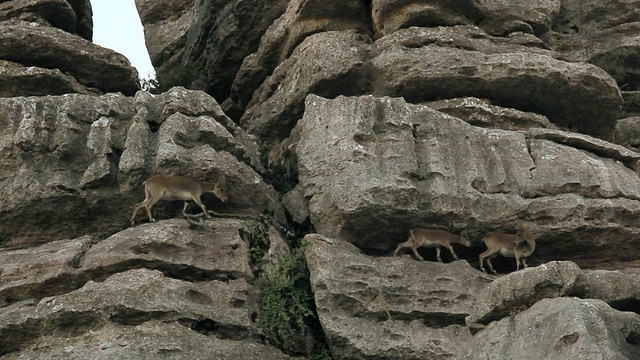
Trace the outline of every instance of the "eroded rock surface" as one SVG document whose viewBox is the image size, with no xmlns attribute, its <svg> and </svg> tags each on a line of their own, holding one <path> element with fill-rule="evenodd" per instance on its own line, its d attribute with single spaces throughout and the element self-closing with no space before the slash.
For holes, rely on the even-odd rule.
<svg viewBox="0 0 640 360">
<path fill-rule="evenodd" d="M 256 50 L 265 31 L 284 11 L 288 2 L 283 0 L 230 0 L 211 2 L 136 0 L 136 5 L 145 26 L 145 34 L 151 59 L 160 78 L 166 75 L 170 79 L 175 68 L 182 71 L 191 88 L 204 90 L 221 102 L 228 97 L 234 77 L 245 57 Z"/>
<path fill-rule="evenodd" d="M 316 305 L 321 323 L 334 357 L 342 359 L 370 358 L 443 359 L 455 358 L 461 354 L 460 344 L 471 341 L 471 335 L 463 320 L 475 308 L 477 292 L 490 281 L 490 277 L 472 268 L 464 260 L 448 264 L 414 261 L 408 257 L 396 258 L 385 257 L 375 258 L 364 255 L 356 247 L 343 241 L 313 234 L 306 236 L 315 243 L 306 253 Z"/>
<path fill-rule="evenodd" d="M 240 230 L 247 225 L 243 221 L 231 219 L 216 219 L 203 221 L 171 220 L 134 227 L 105 238 L 87 236 L 71 240 L 60 240 L 26 250 L 7 250 L 0 252 L 0 293 L 2 307 L 0 311 L 0 355 L 3 359 L 88 358 L 106 359 L 116 357 L 147 359 L 184 357 L 195 358 L 223 358 L 237 356 L 250 359 L 274 358 L 279 359 L 290 358 L 274 348 L 263 344 L 255 322 L 257 287 L 248 282 L 253 276 L 249 263 L 249 245 L 240 236 Z M 155 338 L 151 341 L 147 340 L 151 333 Z"/>
<path fill-rule="evenodd" d="M 91 5 L 89 0 L 41 0 L 37 1 L 21 0 L 12 0 L 0 2 L 0 21 L 15 19 L 36 23 L 57 28 L 70 33 L 79 35 L 88 40 L 92 40 L 92 14 Z"/>
<path fill-rule="evenodd" d="M 137 70 L 132 67 L 128 59 L 115 51 L 98 46 L 83 38 L 53 27 L 39 25 L 22 21 L 11 20 L 0 22 L 0 41 L 4 44 L 0 49 L 0 59 L 18 63 L 25 67 L 33 66 L 45 69 L 57 69 L 75 79 L 86 88 L 85 92 L 120 92 L 130 96 L 140 89 Z M 3 83 L 2 93 L 11 92 L 10 84 Z M 50 92 L 57 95 L 59 91 L 54 89 Z M 22 95 L 21 91 L 16 91 L 16 95 Z"/>
<path fill-rule="evenodd" d="M 250 132 L 264 138 L 284 138 L 302 115 L 304 97 L 310 93 L 326 97 L 372 93 L 403 97 L 411 103 L 470 96 L 489 99 L 492 104 L 518 109 L 525 109 L 547 116 L 551 122 L 565 129 L 572 129 L 607 139 L 612 139 L 617 110 L 623 101 L 614 78 L 595 66 L 558 60 L 552 51 L 521 44 L 517 39 L 490 36 L 475 26 L 455 26 L 457 27 L 415 28 L 399 30 L 370 44 L 368 38 L 353 32 L 325 32 L 308 37 L 256 91 L 240 123 Z M 571 104 L 581 103 L 579 109 Z"/>
<path fill-rule="evenodd" d="M 288 58 L 296 47 L 307 37 L 315 33 L 334 30 L 355 30 L 365 34 L 370 33 L 370 26 L 368 10 L 364 2 L 357 0 L 351 0 L 328 3 L 320 0 L 296 0 L 290 1 L 284 14 L 277 19 L 267 30 L 262 38 L 258 51 L 246 57 L 236 75 L 231 89 L 230 102 L 227 111 L 236 114 L 238 118 L 242 115 L 254 92 L 279 64 Z"/>
<path fill-rule="evenodd" d="M 606 263 L 632 266 L 637 263 L 638 255 L 633 249 L 638 238 L 637 222 L 640 194 L 637 173 L 622 163 L 624 153 L 635 159 L 638 155 L 620 146 L 588 137 L 558 136 L 561 132 L 546 130 L 532 134 L 474 127 L 460 120 L 427 107 L 407 104 L 403 99 L 371 96 L 326 99 L 309 95 L 304 116 L 300 123 L 301 135 L 297 150 L 300 182 L 308 199 L 312 222 L 320 233 L 347 240 L 363 248 L 388 250 L 405 239 L 407 230 L 419 226 L 447 226 L 450 232 L 470 231 L 479 246 L 481 234 L 490 231 L 511 231 L 528 224 L 538 227 L 536 257 L 541 262 L 558 259 L 576 261 L 580 266 L 597 267 Z M 610 245 L 594 253 L 587 250 L 603 239 L 610 239 Z"/>
<path fill-rule="evenodd" d="M 616 311 L 600 300 L 589 300 L 574 298 L 542 299 L 527 310 L 512 316 L 490 324 L 482 331 L 475 335 L 472 341 L 468 343 L 462 359 L 505 359 L 509 358 L 526 359 L 554 358 L 559 359 L 637 359 L 640 348 L 640 314 Z"/>
<path fill-rule="evenodd" d="M 98 97 L 83 95 L 17 98 L 0 100 L 2 132 L 0 143 L 0 174 L 4 180 L 0 185 L 0 193 L 5 199 L 0 206 L 0 239 L 12 245 L 35 243 L 83 235 L 89 225 L 97 233 L 117 230 L 127 226 L 133 204 L 144 199 L 142 183 L 148 176 L 157 173 L 185 175 L 204 181 L 226 178 L 230 199 L 225 205 L 211 195 L 202 196 L 209 209 L 221 213 L 235 213 L 250 216 L 268 211 L 284 223 L 284 213 L 273 188 L 265 184 L 257 171 L 261 171 L 255 143 L 225 115 L 215 101 L 204 93 L 176 88 L 157 98 L 143 93 L 134 99 L 115 94 Z M 175 217 L 182 205 L 164 202 L 155 207 L 153 211 L 161 217 Z"/>
</svg>

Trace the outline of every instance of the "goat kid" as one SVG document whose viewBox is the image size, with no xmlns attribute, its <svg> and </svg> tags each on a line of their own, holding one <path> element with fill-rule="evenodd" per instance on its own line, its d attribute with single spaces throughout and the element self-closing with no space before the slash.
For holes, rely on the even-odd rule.
<svg viewBox="0 0 640 360">
<path fill-rule="evenodd" d="M 183 215 L 188 205 L 188 200 L 193 200 L 203 211 L 206 216 L 210 217 L 204 205 L 201 201 L 201 195 L 204 193 L 212 193 L 223 202 L 228 201 L 228 196 L 226 186 L 226 182 L 221 178 L 216 182 L 211 184 L 207 183 L 203 184 L 191 178 L 174 175 L 154 175 L 146 180 L 143 184 L 145 188 L 145 200 L 136 204 L 130 220 L 133 226 L 135 217 L 140 209 L 144 207 L 151 222 L 155 222 L 150 209 L 160 200 L 172 201 L 177 200 L 184 200 Z"/>
<path fill-rule="evenodd" d="M 465 231 L 460 235 L 453 234 L 447 231 L 439 229 L 415 228 L 409 231 L 408 237 L 407 241 L 399 244 L 394 252 L 395 257 L 401 249 L 410 247 L 417 259 L 424 260 L 417 251 L 418 247 L 436 248 L 436 256 L 438 261 L 442 263 L 441 254 L 441 248 L 446 247 L 457 261 L 459 259 L 451 244 L 454 243 L 458 243 L 467 247 L 471 246 L 470 241 Z"/>
<path fill-rule="evenodd" d="M 516 258 L 516 271 L 518 271 L 522 262 L 523 268 L 527 268 L 526 259 L 531 256 L 535 249 L 536 244 L 535 239 L 529 230 L 519 231 L 515 234 L 510 234 L 494 232 L 486 235 L 484 239 L 487 250 L 479 255 L 480 269 L 485 273 L 484 264 L 486 258 L 490 271 L 497 274 L 492 265 L 491 260 L 499 254 L 505 257 Z"/>
</svg>

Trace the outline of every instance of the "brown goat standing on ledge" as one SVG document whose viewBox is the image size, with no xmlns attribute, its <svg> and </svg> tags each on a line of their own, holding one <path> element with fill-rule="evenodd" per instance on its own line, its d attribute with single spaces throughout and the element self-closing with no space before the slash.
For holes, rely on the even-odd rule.
<svg viewBox="0 0 640 360">
<path fill-rule="evenodd" d="M 459 259 L 451 244 L 454 243 L 458 243 L 467 247 L 471 246 L 470 240 L 465 232 L 460 235 L 453 234 L 444 230 L 423 228 L 413 228 L 409 232 L 407 241 L 399 244 L 394 252 L 395 257 L 401 249 L 409 247 L 417 258 L 421 260 L 424 260 L 416 250 L 420 247 L 435 247 L 437 260 L 441 263 L 441 247 L 446 247 L 457 261 Z"/>
<path fill-rule="evenodd" d="M 226 187 L 226 182 L 222 178 L 212 184 L 202 184 L 196 180 L 187 177 L 172 175 L 154 175 L 146 180 L 143 184 L 145 188 L 145 198 L 143 202 L 136 204 L 130 220 L 133 226 L 135 217 L 139 210 L 144 207 L 151 222 L 156 222 L 152 216 L 151 209 L 158 201 L 163 200 L 171 201 L 180 200 L 184 200 L 183 215 L 187 207 L 189 200 L 193 200 L 203 211 L 206 216 L 210 217 L 205 207 L 200 198 L 203 193 L 214 193 L 222 202 L 226 202 L 228 198 Z"/>
<path fill-rule="evenodd" d="M 487 234 L 484 239 L 487 249 L 485 252 L 481 253 L 479 257 L 480 261 L 480 269 L 485 273 L 484 264 L 484 260 L 486 259 L 490 270 L 495 274 L 497 274 L 491 263 L 491 259 L 497 256 L 498 253 L 505 257 L 515 257 L 516 261 L 516 271 L 519 270 L 520 262 L 526 268 L 526 259 L 534 252 L 536 244 L 535 239 L 528 229 L 523 231 L 519 231 L 515 234 L 498 233 L 496 232 Z"/>
</svg>

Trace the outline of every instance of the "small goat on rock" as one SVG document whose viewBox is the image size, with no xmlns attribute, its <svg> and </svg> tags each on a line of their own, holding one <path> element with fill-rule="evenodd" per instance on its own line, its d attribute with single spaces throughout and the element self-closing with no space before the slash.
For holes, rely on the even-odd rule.
<svg viewBox="0 0 640 360">
<path fill-rule="evenodd" d="M 510 234 L 494 232 L 486 235 L 484 241 L 487 247 L 486 251 L 480 254 L 480 269 L 485 273 L 484 264 L 486 258 L 490 271 L 497 274 L 492 265 L 491 259 L 496 257 L 498 253 L 505 257 L 516 258 L 516 271 L 519 269 L 521 262 L 524 268 L 527 268 L 526 260 L 535 250 L 536 243 L 535 239 L 528 229 L 523 231 L 519 231 L 515 234 Z"/>
<path fill-rule="evenodd" d="M 140 209 L 144 207 L 151 222 L 155 221 L 151 213 L 151 209 L 158 201 L 163 200 L 173 201 L 174 200 L 184 200 L 183 215 L 187 207 L 189 200 L 193 200 L 203 211 L 206 216 L 210 217 L 205 207 L 200 198 L 203 193 L 214 193 L 222 202 L 226 202 L 228 199 L 225 180 L 221 178 L 217 182 L 210 184 L 202 184 L 196 180 L 187 177 L 172 175 L 154 175 L 146 180 L 143 184 L 145 188 L 145 198 L 143 202 L 136 204 L 130 220 L 133 225 L 136 214 Z"/>
<path fill-rule="evenodd" d="M 407 241 L 399 244 L 394 252 L 395 257 L 401 249 L 409 247 L 417 258 L 421 260 L 424 260 L 416 250 L 420 247 L 435 247 L 437 260 L 442 263 L 441 254 L 441 248 L 444 247 L 448 249 L 456 260 L 460 260 L 459 259 L 451 244 L 454 243 L 458 243 L 467 247 L 471 246 L 470 240 L 465 232 L 460 235 L 453 234 L 445 230 L 424 228 L 413 228 L 409 232 Z"/>
</svg>

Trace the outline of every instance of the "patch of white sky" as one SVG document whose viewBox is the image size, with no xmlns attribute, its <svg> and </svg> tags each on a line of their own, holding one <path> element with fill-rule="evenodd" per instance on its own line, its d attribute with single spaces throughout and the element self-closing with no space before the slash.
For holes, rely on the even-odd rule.
<svg viewBox="0 0 640 360">
<path fill-rule="evenodd" d="M 93 13 L 93 42 L 103 47 L 111 49 L 126 56 L 134 67 L 138 70 L 140 78 L 155 78 L 155 71 L 151 63 L 145 44 L 143 27 L 138 13 L 135 4 L 134 0 L 90 0 Z"/>
</svg>

